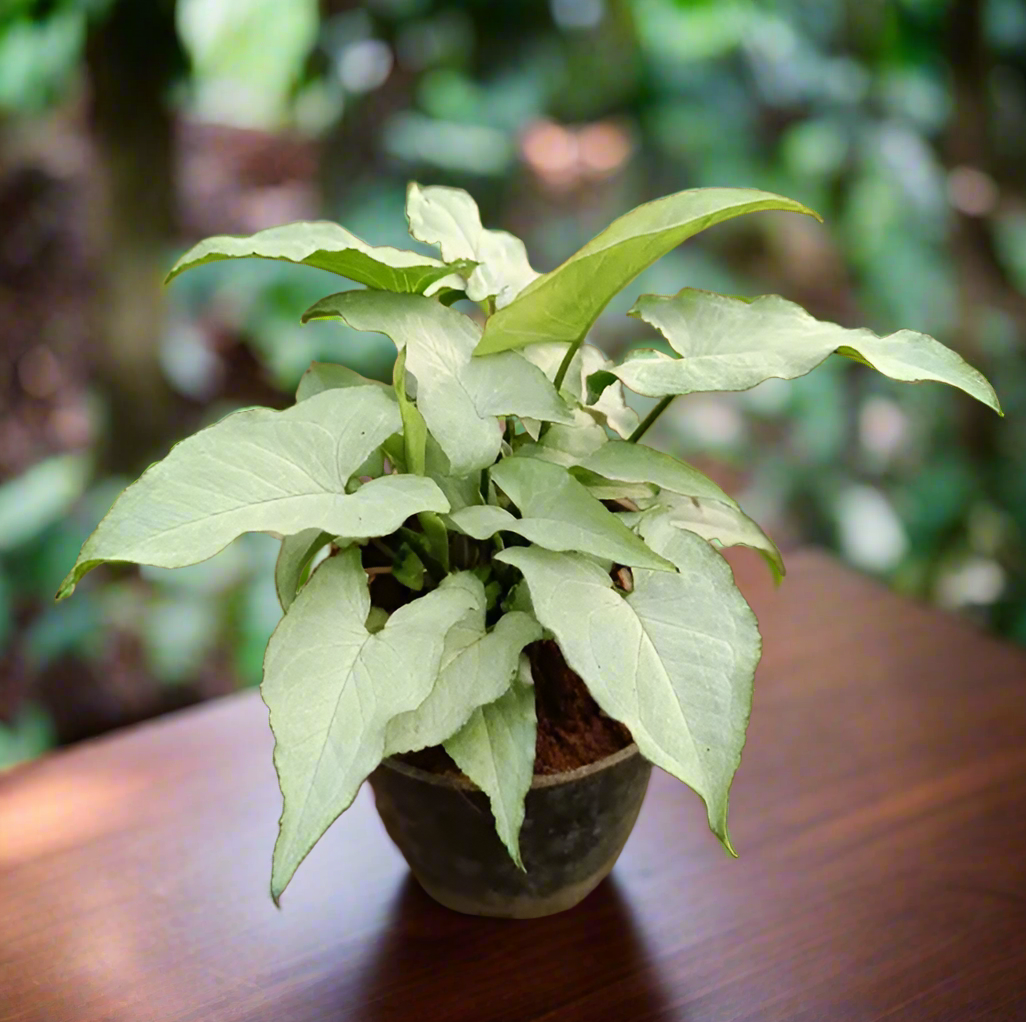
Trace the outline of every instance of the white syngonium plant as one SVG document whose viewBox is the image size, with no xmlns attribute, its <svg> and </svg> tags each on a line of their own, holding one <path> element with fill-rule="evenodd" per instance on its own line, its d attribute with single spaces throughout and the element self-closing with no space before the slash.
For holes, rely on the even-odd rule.
<svg viewBox="0 0 1026 1022">
<path fill-rule="evenodd" d="M 341 365 L 313 363 L 288 410 L 242 409 L 183 441 L 123 493 L 86 543 L 58 595 L 68 596 L 85 573 L 106 561 L 177 567 L 208 559 L 244 532 L 263 531 L 282 539 L 275 580 L 284 615 L 268 645 L 262 689 L 276 743 L 274 757 L 284 803 L 272 866 L 272 895 L 276 901 L 313 845 L 350 804 L 364 780 L 385 757 L 440 744 L 490 799 L 499 836 L 521 868 L 518 839 L 535 756 L 535 706 L 526 646 L 552 636 L 603 712 L 626 725 L 644 756 L 693 788 L 706 803 L 710 828 L 728 850 L 727 795 L 741 756 L 761 642 L 756 621 L 716 548 L 744 544 L 762 553 L 777 578 L 784 573 L 779 550 L 731 497 L 693 467 L 638 442 L 676 394 L 748 389 L 769 378 L 794 379 L 838 352 L 899 380 L 947 382 L 1001 412 L 987 379 L 932 337 L 905 330 L 884 337 L 819 321 L 778 295 L 745 300 L 686 288 L 673 296 L 642 295 L 630 313 L 661 333 L 674 353 L 635 350 L 617 365 L 584 340 L 606 303 L 650 264 L 705 227 L 760 209 L 811 213 L 795 201 L 755 190 L 710 188 L 680 192 L 633 209 L 549 274 L 535 273 L 519 238 L 483 227 L 474 200 L 463 190 L 410 185 L 406 210 L 412 237 L 439 248 L 440 258 L 368 245 L 334 223 L 295 223 L 244 238 L 212 237 L 185 254 L 168 277 L 210 261 L 253 256 L 314 265 L 366 286 L 325 297 L 304 314 L 387 335 L 399 350 L 392 387 L 369 380 Z M 405 602 L 390 614 L 374 603 L 374 580 L 384 571 L 404 587 Z M 661 401 L 642 423 L 624 400 L 623 386 Z M 463 297 L 479 303 L 484 324 L 451 306 Z"/>
</svg>

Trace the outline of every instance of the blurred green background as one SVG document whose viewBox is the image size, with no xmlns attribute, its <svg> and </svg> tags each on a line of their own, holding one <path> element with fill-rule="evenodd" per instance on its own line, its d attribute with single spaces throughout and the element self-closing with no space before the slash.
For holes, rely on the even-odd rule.
<svg viewBox="0 0 1026 1022">
<path fill-rule="evenodd" d="M 364 4 L 309 0 L 3 0 L 0 28 L 0 766 L 138 719 L 258 682 L 264 644 L 279 615 L 271 574 L 276 543 L 250 536 L 212 561 L 184 571 L 97 571 L 78 598 L 55 607 L 51 598 L 83 540 L 126 481 L 183 435 L 243 404 L 284 405 L 310 359 L 325 357 L 385 379 L 394 354 L 388 341 L 328 323 L 299 327 L 298 312 L 339 285 L 319 271 L 259 262 L 205 266 L 164 291 L 160 278 L 188 242 L 212 233 L 244 233 L 289 220 L 329 216 L 373 243 L 408 247 L 402 211 L 406 180 L 463 185 L 479 199 L 486 222 L 523 235 L 537 269 L 548 270 L 628 207 L 663 193 L 700 185 L 748 185 L 781 192 L 820 210 L 827 223 L 763 214 L 719 227 L 662 260 L 604 314 L 594 334 L 610 354 L 652 339 L 624 314 L 635 294 L 692 285 L 741 294 L 781 292 L 822 317 L 888 332 L 904 326 L 932 333 L 981 368 L 997 385 L 1006 420 L 941 386 L 900 387 L 839 357 L 797 382 L 772 381 L 744 394 L 679 398 L 648 439 L 715 472 L 783 547 L 815 542 L 907 593 L 969 614 L 994 631 L 1026 643 L 1026 6 L 1018 0 L 590 0 L 385 0 Z"/>
</svg>

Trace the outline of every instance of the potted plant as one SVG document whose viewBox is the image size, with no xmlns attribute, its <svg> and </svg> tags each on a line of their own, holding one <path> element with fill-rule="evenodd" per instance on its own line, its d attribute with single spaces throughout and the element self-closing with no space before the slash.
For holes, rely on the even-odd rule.
<svg viewBox="0 0 1026 1022">
<path fill-rule="evenodd" d="M 249 530 L 281 537 L 275 580 L 284 615 L 267 646 L 262 689 L 275 739 L 274 759 L 284 802 L 273 858 L 271 891 L 276 903 L 302 860 L 370 777 L 383 821 L 429 894 L 460 911 L 509 916 L 543 915 L 577 903 L 607 873 L 631 831 L 654 763 L 689 785 L 705 800 L 710 828 L 729 853 L 727 794 L 741 755 L 760 645 L 757 623 L 717 548 L 741 543 L 760 551 L 777 577 L 784 571 L 777 547 L 728 495 L 696 469 L 640 442 L 653 422 L 677 394 L 745 390 L 771 377 L 795 379 L 837 352 L 898 380 L 947 382 L 1000 412 L 995 392 L 982 375 L 932 337 L 905 330 L 884 337 L 819 321 L 782 297 L 739 298 L 685 288 L 673 296 L 642 295 L 630 312 L 662 335 L 661 349 L 633 351 L 616 364 L 585 339 L 604 306 L 648 265 L 702 229 L 760 209 L 811 213 L 798 202 L 756 190 L 716 188 L 682 191 L 629 211 L 549 274 L 535 273 L 520 239 L 482 227 L 477 207 L 463 190 L 410 185 L 406 211 L 412 237 L 439 248 L 439 258 L 367 244 L 332 222 L 298 223 L 241 237 L 208 238 L 183 256 L 168 277 L 215 260 L 256 256 L 317 266 L 363 285 L 319 300 L 302 319 L 332 318 L 389 336 L 399 350 L 391 387 L 362 377 L 340 364 L 312 364 L 289 410 L 242 409 L 183 441 L 125 490 L 85 544 L 57 597 L 68 596 L 85 573 L 106 561 L 176 567 L 203 561 Z M 641 422 L 624 400 L 623 386 L 658 402 Z M 452 306 L 466 298 L 473 316 Z"/>
</svg>

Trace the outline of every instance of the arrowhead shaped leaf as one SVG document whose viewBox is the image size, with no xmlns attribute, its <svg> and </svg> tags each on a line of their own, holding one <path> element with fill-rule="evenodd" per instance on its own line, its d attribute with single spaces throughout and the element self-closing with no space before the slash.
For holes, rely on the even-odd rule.
<svg viewBox="0 0 1026 1022">
<path fill-rule="evenodd" d="M 464 587 L 474 606 L 447 634 L 438 673 L 431 692 L 419 706 L 394 718 L 389 723 L 386 736 L 386 755 L 412 751 L 443 743 L 463 726 L 477 708 L 498 698 L 507 690 L 517 670 L 521 650 L 528 644 L 543 637 L 541 627 L 529 614 L 514 612 L 504 615 L 489 633 L 485 623 L 486 598 L 483 585 L 476 577 L 465 572 L 447 578 L 442 587 L 455 584 Z"/>
<path fill-rule="evenodd" d="M 571 421 L 571 414 L 543 373 L 516 352 L 491 359 L 471 358 L 481 328 L 465 315 L 423 296 L 389 294 L 381 291 L 350 291 L 324 298 L 304 314 L 304 320 L 339 317 L 355 329 L 380 332 L 390 337 L 398 348 L 407 348 L 406 369 L 417 378 L 417 405 L 429 429 L 448 458 L 454 475 L 461 476 L 490 465 L 499 453 L 502 435 L 495 416 L 512 414 L 552 421 Z"/>
<path fill-rule="evenodd" d="M 680 192 L 639 206 L 617 220 L 556 269 L 538 278 L 507 306 L 490 317 L 475 353 L 482 355 L 549 341 L 577 342 L 582 339 L 610 300 L 644 269 L 690 237 L 711 226 L 743 214 L 763 210 L 781 210 L 817 215 L 796 201 L 754 189 L 706 188 Z"/>
<path fill-rule="evenodd" d="M 382 758 L 388 720 L 417 706 L 429 692 L 438 669 L 446 633 L 471 606 L 466 591 L 457 586 L 441 588 L 396 610 L 381 630 L 371 635 L 365 624 L 372 606 L 358 548 L 352 548 L 324 561 L 300 593 L 268 643 L 261 689 L 275 737 L 274 761 L 284 801 L 272 866 L 272 895 L 276 902 L 305 856 L 330 825 L 350 805 L 361 784 Z"/>
<path fill-rule="evenodd" d="M 597 373 L 608 373 L 614 364 L 599 348 L 590 344 L 582 344 L 572 358 L 562 385 L 562 392 L 568 392 L 599 423 L 608 427 L 622 437 L 628 438 L 640 423 L 637 413 L 626 404 L 623 388 L 618 379 L 612 378 L 612 382 L 593 400 L 589 392 L 588 379 Z M 568 348 L 568 343 L 546 343 L 529 345 L 522 350 L 525 358 L 539 366 L 550 380 L 554 380 Z"/>
<path fill-rule="evenodd" d="M 577 551 L 630 566 L 643 566 L 658 570 L 674 570 L 672 563 L 655 553 L 610 512 L 562 467 L 536 459 L 515 457 L 505 459 L 492 469 L 491 478 L 522 512 L 519 519 L 501 508 L 490 505 L 467 508 L 449 515 L 452 525 L 476 539 L 485 539 L 499 531 L 513 532 L 546 549 L 558 551 Z"/>
<path fill-rule="evenodd" d="M 448 511 L 448 504 L 433 481 L 403 474 L 375 479 L 348 496 L 345 487 L 352 474 L 399 424 L 398 407 L 378 388 L 367 387 L 325 392 L 282 412 L 258 408 L 236 412 L 176 445 L 164 460 L 150 467 L 139 480 L 127 488 L 85 544 L 58 595 L 67 597 L 83 574 L 105 561 L 126 561 L 171 568 L 206 560 L 244 532 L 259 531 L 291 535 L 312 527 L 342 537 L 379 536 L 395 530 L 407 517 L 421 511 Z"/>
<path fill-rule="evenodd" d="M 313 527 L 284 538 L 275 564 L 275 585 L 278 598 L 283 611 L 287 611 L 294 599 L 303 581 L 309 566 L 315 555 L 332 540 L 330 534 Z"/>
<path fill-rule="evenodd" d="M 390 291 L 420 293 L 455 270 L 464 271 L 470 269 L 465 263 L 454 267 L 428 256 L 392 248 L 370 246 L 337 224 L 326 221 L 299 222 L 267 229 L 248 237 L 220 236 L 209 238 L 196 245 L 180 258 L 167 276 L 167 283 L 188 269 L 208 263 L 228 259 L 255 257 L 308 265 L 332 272 L 372 288 Z"/>
<path fill-rule="evenodd" d="M 533 685 L 516 680 L 499 699 L 476 710 L 460 731 L 445 742 L 444 747 L 463 773 L 488 796 L 499 836 L 518 868 L 525 869 L 519 850 L 519 835 L 525 815 L 525 798 L 533 780 L 536 745 L 536 711 Z"/>
<path fill-rule="evenodd" d="M 1000 413 L 998 398 L 985 378 L 955 353 L 927 335 L 905 329 L 882 337 L 865 328 L 849 329 L 815 319 L 801 307 L 773 294 L 750 301 L 686 288 L 674 296 L 642 295 L 631 314 L 656 327 L 683 358 L 675 358 L 654 352 L 637 354 L 612 370 L 629 388 L 652 397 L 706 391 L 735 391 L 748 389 L 769 378 L 791 379 L 806 374 L 837 350 L 853 351 L 872 367 L 893 379 L 905 382 L 936 381 L 955 386 Z"/>
<path fill-rule="evenodd" d="M 753 674 L 762 648 L 755 617 L 736 587 L 728 564 L 704 540 L 666 525 L 652 534 L 653 545 L 678 566 L 679 574 L 634 569 L 634 591 L 621 597 L 605 572 L 581 556 L 547 552 L 536 547 L 507 549 L 495 557 L 522 570 L 538 620 L 555 635 L 568 664 L 580 675 L 603 712 L 626 725 L 644 756 L 694 789 L 706 803 L 710 828 L 731 852 L 727 828 L 728 789 L 740 760 L 751 705 Z"/>
<path fill-rule="evenodd" d="M 466 296 L 476 302 L 495 296 L 498 309 L 504 307 L 528 284 L 538 277 L 538 273 L 531 268 L 523 242 L 507 232 L 483 229 L 476 201 L 463 189 L 440 186 L 422 187 L 412 182 L 408 188 L 406 210 L 411 235 L 420 241 L 440 247 L 443 259 L 451 263 L 463 260 L 477 263 L 466 282 Z"/>
</svg>

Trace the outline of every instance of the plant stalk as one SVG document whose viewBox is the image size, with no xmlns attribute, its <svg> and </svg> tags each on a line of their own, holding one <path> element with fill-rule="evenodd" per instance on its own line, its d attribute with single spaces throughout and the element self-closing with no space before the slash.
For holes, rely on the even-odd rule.
<svg viewBox="0 0 1026 1022">
<path fill-rule="evenodd" d="M 628 443 L 636 443 L 648 430 L 665 410 L 676 395 L 667 395 L 662 398 L 639 425 L 632 433 L 627 440 Z"/>
<path fill-rule="evenodd" d="M 553 380 L 553 386 L 558 395 L 572 361 L 575 355 L 583 343 L 584 335 L 576 341 L 571 343 L 568 348 Z M 541 427 L 539 435 L 539 440 L 547 432 L 550 425 L 550 422 L 544 422 Z"/>
<path fill-rule="evenodd" d="M 554 388 L 558 394 L 563 383 L 572 361 L 575 355 L 583 343 L 584 339 L 583 336 L 576 341 L 570 344 L 558 369 L 553 381 Z"/>
</svg>

